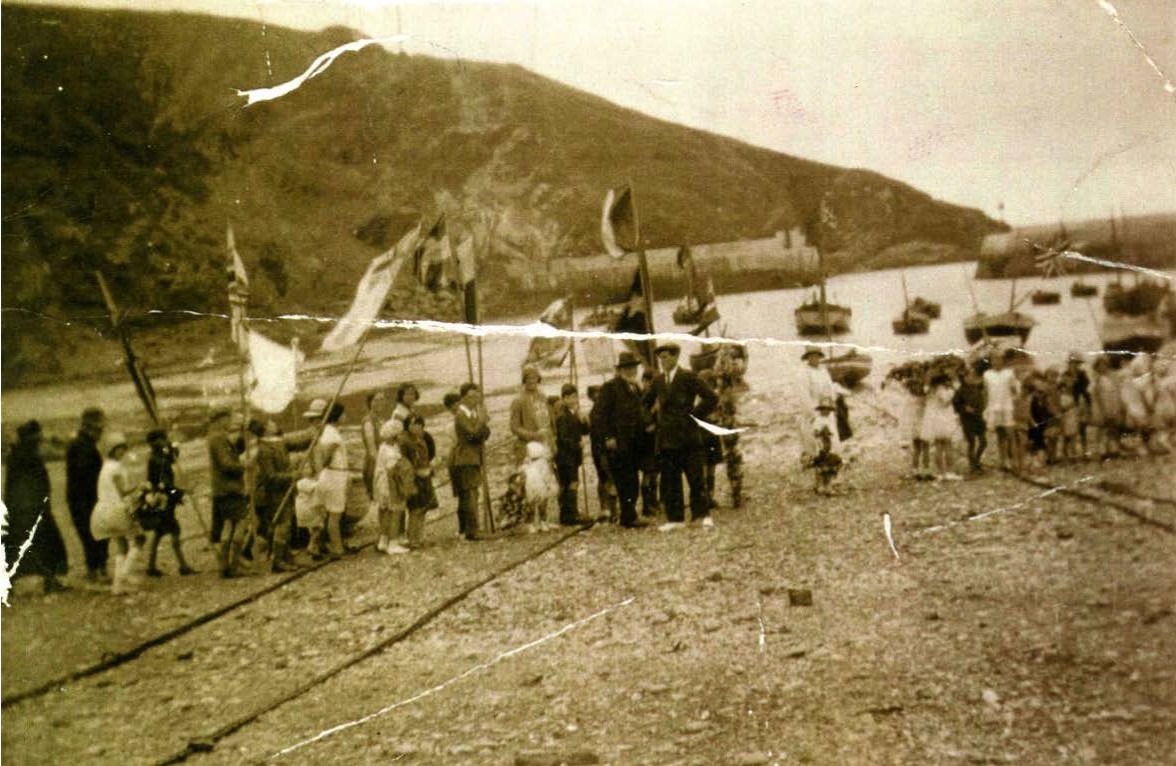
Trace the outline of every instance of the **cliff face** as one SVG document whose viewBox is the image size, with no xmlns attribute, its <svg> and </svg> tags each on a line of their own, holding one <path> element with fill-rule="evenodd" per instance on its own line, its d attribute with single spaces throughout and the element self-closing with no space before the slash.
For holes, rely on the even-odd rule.
<svg viewBox="0 0 1176 766">
<path fill-rule="evenodd" d="M 555 256 L 598 253 L 598 224 L 604 189 L 631 180 L 638 191 L 643 236 L 648 247 L 759 238 L 815 220 L 821 197 L 828 194 L 839 225 L 826 244 L 851 260 L 912 239 L 969 248 L 998 226 L 978 211 L 948 205 L 878 174 L 822 165 L 653 119 L 511 66 L 400 56 L 374 46 L 339 57 L 328 71 L 286 97 L 247 108 L 233 90 L 279 84 L 299 74 L 321 53 L 360 36 L 343 28 L 306 33 L 211 17 L 4 6 L 2 10 L 4 283 L 3 305 L 66 319 L 102 313 L 91 273 L 100 268 L 132 308 L 221 312 L 225 300 L 223 240 L 226 220 L 231 220 L 253 283 L 254 310 L 329 312 L 345 305 L 368 260 L 422 216 L 446 210 L 454 239 L 495 226 L 483 279 L 501 306 L 513 300 L 509 273 Z M 31 325 L 5 322 L 5 367 L 26 348 Z M 412 310 L 447 312 L 448 305 L 428 303 Z"/>
</svg>

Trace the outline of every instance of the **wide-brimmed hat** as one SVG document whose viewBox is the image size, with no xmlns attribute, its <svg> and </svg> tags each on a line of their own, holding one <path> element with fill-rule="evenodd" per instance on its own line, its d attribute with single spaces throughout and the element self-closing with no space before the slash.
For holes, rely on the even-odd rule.
<svg viewBox="0 0 1176 766">
<path fill-rule="evenodd" d="M 802 361 L 806 360 L 811 356 L 815 355 L 820 358 L 824 358 L 825 355 L 822 351 L 815 347 L 808 347 L 802 354 L 801 359 Z"/>
<path fill-rule="evenodd" d="M 216 406 L 211 409 L 209 413 L 209 422 L 214 422 L 222 418 L 228 417 L 231 413 L 230 407 L 224 406 Z"/>
<path fill-rule="evenodd" d="M 835 403 L 833 397 L 826 395 L 820 398 L 816 407 L 817 410 L 824 410 L 826 409 L 831 410 L 835 409 Z"/>
<path fill-rule="evenodd" d="M 664 352 L 675 354 L 675 355 L 680 354 L 681 349 L 678 343 L 667 341 L 656 346 L 655 351 L 656 354 L 660 354 Z"/>
<path fill-rule="evenodd" d="M 303 414 L 303 418 L 321 418 L 327 410 L 327 403 L 326 399 L 320 398 L 316 398 L 311 403 L 308 408 Z"/>
<path fill-rule="evenodd" d="M 616 369 L 639 366 L 641 362 L 636 355 L 631 352 L 626 351 L 619 354 L 617 364 L 616 362 Z"/>
</svg>

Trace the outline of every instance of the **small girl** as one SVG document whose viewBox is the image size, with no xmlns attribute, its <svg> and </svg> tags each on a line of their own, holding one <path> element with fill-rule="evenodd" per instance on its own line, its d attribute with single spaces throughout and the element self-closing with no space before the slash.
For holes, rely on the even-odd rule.
<svg viewBox="0 0 1176 766">
<path fill-rule="evenodd" d="M 408 497 L 408 543 L 410 548 L 420 547 L 422 541 L 425 518 L 428 511 L 439 507 L 433 482 L 433 470 L 432 463 L 434 456 L 430 441 L 426 441 L 425 423 L 421 416 L 413 414 L 404 419 L 404 431 L 399 438 L 400 449 L 412 469 L 413 488 Z"/>
<path fill-rule="evenodd" d="M 931 478 L 929 444 L 922 438 L 922 432 L 926 406 L 926 391 L 922 371 L 903 379 L 903 386 L 908 396 L 903 414 L 905 430 L 911 440 L 912 454 L 912 478 L 919 482 Z"/>
<path fill-rule="evenodd" d="M 527 511 L 526 486 L 524 475 L 520 472 L 515 472 L 508 478 L 508 488 L 505 494 L 499 499 L 498 522 L 499 531 L 506 532 L 525 529 L 530 532 L 536 531 L 530 523 Z"/>
<path fill-rule="evenodd" d="M 373 494 L 377 509 L 380 533 L 376 546 L 377 551 L 390 555 L 395 555 L 410 552 L 399 541 L 406 531 L 405 518 L 408 494 L 405 490 L 412 490 L 411 465 L 404 457 L 397 443 L 400 429 L 395 422 L 390 420 L 381 426 L 379 432 L 380 443 L 375 459 L 373 478 Z"/>
<path fill-rule="evenodd" d="M 814 472 L 814 492 L 819 495 L 833 496 L 834 492 L 831 486 L 843 463 L 841 456 L 841 442 L 837 427 L 834 398 L 826 395 L 820 398 L 810 427 L 806 435 L 808 444 L 805 455 L 805 465 Z"/>
<path fill-rule="evenodd" d="M 548 502 L 558 500 L 560 488 L 551 466 L 548 450 L 541 442 L 528 442 L 526 449 L 526 459 L 521 469 L 524 476 L 525 494 L 530 511 L 529 516 L 534 527 L 540 531 L 545 531 L 554 527 L 547 520 L 547 512 Z"/>
<path fill-rule="evenodd" d="M 115 432 L 108 437 L 106 455 L 99 473 L 97 489 L 97 501 L 90 519 L 91 533 L 95 540 L 108 540 L 113 561 L 112 594 L 121 595 L 131 592 L 141 581 L 133 574 L 142 551 L 140 544 L 141 529 L 134 519 L 137 501 L 147 488 L 132 486 L 127 468 L 123 462 L 128 450 L 127 442 L 123 434 Z"/>
<path fill-rule="evenodd" d="M 163 496 L 162 506 L 158 512 L 144 514 L 141 518 L 142 528 L 153 533 L 148 548 L 148 561 L 146 574 L 151 577 L 159 577 L 163 574 L 156 566 L 158 548 L 163 536 L 170 536 L 172 550 L 178 565 L 180 575 L 190 575 L 196 572 L 185 561 L 181 545 L 181 531 L 176 514 L 176 507 L 184 496 L 184 492 L 176 487 L 174 466 L 177 459 L 177 449 L 168 440 L 166 432 L 159 428 L 148 433 L 147 440 L 152 449 L 147 468 L 147 479 L 153 490 Z"/>
<path fill-rule="evenodd" d="M 951 455 L 952 441 L 958 429 L 958 421 L 952 405 L 955 394 L 955 388 L 949 375 L 942 373 L 936 373 L 930 378 L 921 431 L 922 441 L 935 446 L 935 463 L 937 471 L 937 478 L 941 480 L 961 480 L 961 476 L 951 471 Z"/>
</svg>

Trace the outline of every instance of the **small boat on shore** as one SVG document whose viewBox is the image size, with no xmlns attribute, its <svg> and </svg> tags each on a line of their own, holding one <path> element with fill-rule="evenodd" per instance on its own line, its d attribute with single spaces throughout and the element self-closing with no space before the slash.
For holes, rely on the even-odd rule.
<svg viewBox="0 0 1176 766">
<path fill-rule="evenodd" d="M 907 309 L 896 319 L 892 321 L 892 327 L 895 335 L 911 335 L 924 334 L 929 331 L 930 321 L 930 317 L 912 309 Z"/>
<path fill-rule="evenodd" d="M 996 314 L 988 314 L 980 312 L 964 320 L 964 331 L 967 341 L 974 344 L 985 338 L 996 337 L 1019 337 L 1022 343 L 1026 342 L 1036 322 L 1032 317 L 1015 311 L 1009 311 Z"/>
<path fill-rule="evenodd" d="M 941 303 L 929 301 L 921 297 L 916 297 L 910 304 L 910 309 L 923 315 L 932 320 L 940 318 L 941 312 Z"/>
<path fill-rule="evenodd" d="M 847 388 L 854 388 L 866 377 L 870 374 L 872 367 L 872 357 L 855 349 L 851 349 L 847 353 L 836 356 L 830 356 L 822 362 L 832 379 L 837 383 Z"/>
<path fill-rule="evenodd" d="M 795 310 L 794 315 L 798 334 L 803 336 L 829 335 L 847 333 L 850 328 L 850 321 L 852 317 L 852 309 L 835 304 L 823 303 L 816 296 Z"/>
<path fill-rule="evenodd" d="M 1104 351 L 1124 353 L 1154 353 L 1162 347 L 1168 336 L 1164 323 L 1160 317 L 1143 316 L 1108 315 L 1103 321 L 1099 329 L 1100 340 Z"/>
<path fill-rule="evenodd" d="M 1170 292 L 1170 287 L 1149 279 L 1145 279 L 1128 288 L 1119 283 L 1113 283 L 1107 286 L 1103 298 L 1104 308 L 1108 314 L 1118 314 L 1130 316 L 1142 316 L 1155 312 Z"/>
<path fill-rule="evenodd" d="M 1071 284 L 1070 293 L 1072 297 L 1092 297 L 1098 294 L 1098 290 L 1097 286 L 1085 283 L 1081 278 Z"/>
<path fill-rule="evenodd" d="M 1035 290 L 1030 297 L 1032 305 L 1055 305 L 1061 303 L 1061 297 L 1059 292 L 1055 291 Z"/>
</svg>

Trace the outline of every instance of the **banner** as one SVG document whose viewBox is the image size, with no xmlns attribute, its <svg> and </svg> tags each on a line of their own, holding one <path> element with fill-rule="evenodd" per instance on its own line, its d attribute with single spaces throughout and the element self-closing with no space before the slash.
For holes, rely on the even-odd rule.
<svg viewBox="0 0 1176 766">
<path fill-rule="evenodd" d="M 248 330 L 248 336 L 250 388 L 249 402 L 254 409 L 269 414 L 279 414 L 287 408 L 297 393 L 297 374 L 303 355 L 295 349 L 275 342 L 257 332 Z"/>
<path fill-rule="evenodd" d="M 324 351 L 334 351 L 355 344 L 379 315 L 391 287 L 407 258 L 401 247 L 414 244 L 419 238 L 419 226 L 404 236 L 394 248 L 373 259 L 359 283 L 352 305 L 331 331 L 324 339 L 320 348 Z"/>
<path fill-rule="evenodd" d="M 601 232 L 602 242 L 607 252 L 615 258 L 622 258 L 628 250 L 634 250 L 638 247 L 636 229 L 636 217 L 630 188 L 626 186 L 608 190 L 605 199 L 602 214 Z"/>
</svg>

